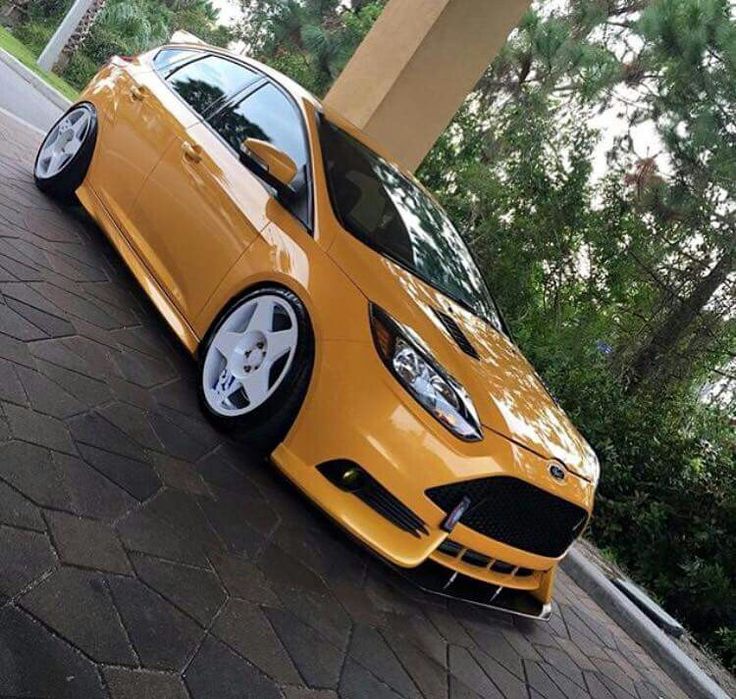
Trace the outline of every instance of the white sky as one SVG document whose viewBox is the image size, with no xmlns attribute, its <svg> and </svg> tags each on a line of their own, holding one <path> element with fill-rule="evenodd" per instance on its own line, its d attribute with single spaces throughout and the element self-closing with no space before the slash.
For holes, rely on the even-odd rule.
<svg viewBox="0 0 736 699">
<path fill-rule="evenodd" d="M 230 24 L 239 19 L 242 15 L 240 11 L 239 4 L 236 0 L 211 0 L 214 7 L 220 10 L 219 22 L 226 25 Z"/>
</svg>

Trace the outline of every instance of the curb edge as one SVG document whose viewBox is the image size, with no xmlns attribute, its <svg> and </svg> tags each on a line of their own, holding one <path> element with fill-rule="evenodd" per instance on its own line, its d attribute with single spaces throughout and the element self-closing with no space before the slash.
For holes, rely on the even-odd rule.
<svg viewBox="0 0 736 699">
<path fill-rule="evenodd" d="M 4 49 L 0 48 L 0 60 L 24 80 L 40 92 L 59 109 L 66 111 L 72 103 L 72 102 L 45 81 L 39 76 Z"/>
<path fill-rule="evenodd" d="M 712 679 L 606 577 L 599 567 L 588 559 L 578 549 L 572 549 L 561 563 L 563 570 L 635 641 L 645 648 L 654 660 L 689 697 L 708 699 L 729 699 L 729 695 Z"/>
</svg>

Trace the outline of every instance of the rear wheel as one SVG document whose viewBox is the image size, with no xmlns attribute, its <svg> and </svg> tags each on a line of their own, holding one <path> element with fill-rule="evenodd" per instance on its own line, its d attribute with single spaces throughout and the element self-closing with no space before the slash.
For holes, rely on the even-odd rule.
<svg viewBox="0 0 736 699">
<path fill-rule="evenodd" d="M 313 336 L 306 310 L 296 295 L 281 287 L 265 287 L 250 292 L 227 309 L 209 332 L 200 352 L 200 374 L 199 389 L 200 401 L 206 414 L 217 427 L 233 433 L 263 452 L 270 452 L 285 436 L 296 417 L 307 390 L 313 362 Z"/>
<path fill-rule="evenodd" d="M 97 127 L 96 111 L 92 105 L 85 103 L 73 106 L 50 130 L 41 145 L 34 166 L 34 177 L 36 184 L 41 191 L 60 199 L 71 199 L 85 177 L 90 164 L 96 141 Z"/>
</svg>

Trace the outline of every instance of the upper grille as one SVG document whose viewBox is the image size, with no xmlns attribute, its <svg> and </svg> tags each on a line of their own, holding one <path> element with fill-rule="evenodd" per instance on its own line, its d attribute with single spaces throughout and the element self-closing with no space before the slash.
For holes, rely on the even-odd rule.
<svg viewBox="0 0 736 699">
<path fill-rule="evenodd" d="M 584 528 L 588 515 L 584 509 L 521 480 L 506 476 L 484 478 L 431 488 L 425 492 L 432 501 L 446 512 L 451 511 L 464 496 L 469 496 L 472 504 L 460 520 L 466 526 L 488 537 L 518 549 L 548 557 L 561 556 Z"/>
<path fill-rule="evenodd" d="M 462 351 L 475 359 L 479 359 L 479 355 L 474 347 L 453 318 L 439 310 L 433 309 L 434 313 Z"/>
</svg>

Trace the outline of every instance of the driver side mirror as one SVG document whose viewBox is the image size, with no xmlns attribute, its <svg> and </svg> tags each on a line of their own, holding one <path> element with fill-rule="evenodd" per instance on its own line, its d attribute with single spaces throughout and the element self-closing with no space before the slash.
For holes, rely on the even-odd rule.
<svg viewBox="0 0 736 699">
<path fill-rule="evenodd" d="M 240 149 L 241 161 L 250 169 L 280 193 L 287 189 L 297 173 L 297 167 L 294 161 L 287 154 L 266 141 L 248 137 L 242 144 Z"/>
</svg>

